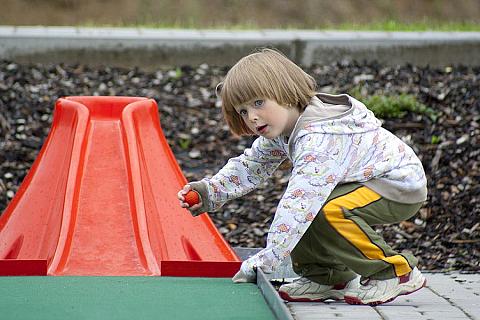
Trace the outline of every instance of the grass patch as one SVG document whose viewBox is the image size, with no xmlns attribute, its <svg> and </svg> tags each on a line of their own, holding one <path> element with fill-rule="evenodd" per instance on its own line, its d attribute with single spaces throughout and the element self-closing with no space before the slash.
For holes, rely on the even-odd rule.
<svg viewBox="0 0 480 320">
<path fill-rule="evenodd" d="M 342 24 L 336 27 L 336 29 L 343 30 L 352 30 L 359 31 L 357 30 L 372 31 L 387 31 L 391 32 L 400 31 L 417 31 L 415 32 L 424 31 L 444 31 L 442 32 L 456 31 L 469 32 L 480 31 L 480 24 L 471 22 L 441 22 L 423 21 L 411 23 L 405 23 L 393 20 L 388 20 L 381 22 L 376 22 L 368 24 Z"/>
<path fill-rule="evenodd" d="M 399 31 L 421 32 L 424 31 L 435 31 L 454 32 L 452 31 L 471 32 L 480 31 L 480 23 L 468 22 L 442 22 L 424 21 L 409 23 L 400 22 L 395 20 L 389 20 L 364 24 L 355 24 L 349 23 L 311 26 L 313 25 L 281 24 L 264 27 L 253 21 L 249 21 L 238 24 L 203 24 L 192 20 L 190 21 L 177 21 L 173 23 L 141 23 L 99 24 L 91 21 L 77 25 L 80 27 L 99 27 L 140 28 L 163 29 L 187 29 L 191 30 L 198 29 L 229 30 L 259 30 L 266 29 L 289 30 L 314 30 L 321 31 L 325 30 L 380 31 L 394 32 Z"/>
<path fill-rule="evenodd" d="M 434 123 L 438 117 L 437 113 L 432 109 L 426 106 L 417 100 L 415 96 L 403 93 L 394 95 L 378 95 L 378 94 L 367 96 L 363 96 L 359 87 L 355 87 L 354 89 L 350 90 L 349 94 L 361 101 L 374 113 L 376 117 L 384 119 L 385 118 L 402 118 L 410 112 L 427 115 Z"/>
</svg>

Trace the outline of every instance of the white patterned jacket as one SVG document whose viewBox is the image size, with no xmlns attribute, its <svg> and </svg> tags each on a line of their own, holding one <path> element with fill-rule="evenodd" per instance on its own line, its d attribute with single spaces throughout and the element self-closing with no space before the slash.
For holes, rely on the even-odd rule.
<svg viewBox="0 0 480 320">
<path fill-rule="evenodd" d="M 287 157 L 291 160 L 293 167 L 287 188 L 278 206 L 268 234 L 266 248 L 242 263 L 241 269 L 248 277 L 255 277 L 255 266 L 267 273 L 273 272 L 278 265 L 290 254 L 322 207 L 333 189 L 339 184 L 357 182 L 365 185 L 386 198 L 403 203 L 418 203 L 426 200 L 427 192 L 425 174 L 421 163 L 412 149 L 396 136 L 381 127 L 381 122 L 359 101 L 347 95 L 316 94 L 298 120 L 290 137 L 279 137 L 271 140 L 260 136 L 242 155 L 231 159 L 213 178 L 205 178 L 200 193 L 208 211 L 218 210 L 226 202 L 250 192 L 266 180 Z"/>
</svg>

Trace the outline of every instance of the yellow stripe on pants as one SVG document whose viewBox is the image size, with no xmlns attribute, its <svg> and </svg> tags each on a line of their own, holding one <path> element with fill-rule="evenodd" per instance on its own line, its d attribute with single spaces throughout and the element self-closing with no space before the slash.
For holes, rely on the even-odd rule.
<svg viewBox="0 0 480 320">
<path fill-rule="evenodd" d="M 369 259 L 382 260 L 394 266 L 395 273 L 399 276 L 409 273 L 411 270 L 407 260 L 401 255 L 397 255 L 386 257 L 381 249 L 371 241 L 364 231 L 355 223 L 344 216 L 343 209 L 351 210 L 365 206 L 380 199 L 380 195 L 366 187 L 361 187 L 340 197 L 333 199 L 326 204 L 323 209 L 326 218 L 333 228 L 358 249 Z"/>
</svg>

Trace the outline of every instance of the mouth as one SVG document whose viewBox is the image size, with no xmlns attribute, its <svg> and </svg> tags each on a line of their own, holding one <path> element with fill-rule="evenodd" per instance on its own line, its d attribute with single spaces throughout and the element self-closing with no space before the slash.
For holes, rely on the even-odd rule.
<svg viewBox="0 0 480 320">
<path fill-rule="evenodd" d="M 259 126 L 256 128 L 257 132 L 260 132 L 258 133 L 263 134 L 266 130 L 268 126 L 269 125 L 262 125 L 264 126 Z"/>
</svg>

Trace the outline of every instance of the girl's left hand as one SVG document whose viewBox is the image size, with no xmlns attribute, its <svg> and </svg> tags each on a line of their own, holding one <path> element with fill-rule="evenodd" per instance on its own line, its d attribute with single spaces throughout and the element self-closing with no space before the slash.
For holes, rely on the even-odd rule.
<svg viewBox="0 0 480 320">
<path fill-rule="evenodd" d="M 234 276 L 231 280 L 235 283 L 255 283 L 256 281 L 256 274 L 255 274 L 252 276 L 250 276 L 246 274 L 240 269 Z"/>
</svg>

